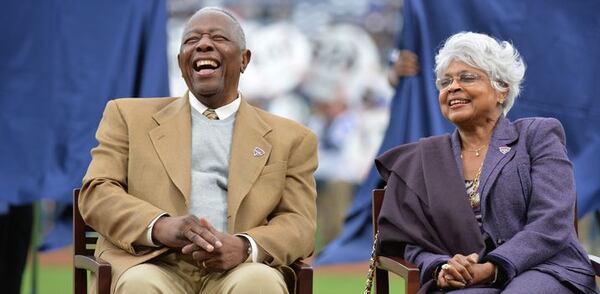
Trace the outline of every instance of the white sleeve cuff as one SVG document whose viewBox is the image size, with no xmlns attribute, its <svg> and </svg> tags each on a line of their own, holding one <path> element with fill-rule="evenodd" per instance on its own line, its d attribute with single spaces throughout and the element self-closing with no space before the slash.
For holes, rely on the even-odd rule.
<svg viewBox="0 0 600 294">
<path fill-rule="evenodd" d="M 255 263 L 259 262 L 258 261 L 258 247 L 256 243 L 252 237 L 246 234 L 235 234 L 235 236 L 240 236 L 245 238 L 249 241 L 251 248 L 251 252 L 249 256 L 250 257 L 252 262 Z"/>
<path fill-rule="evenodd" d="M 162 213 L 153 219 L 147 227 L 146 229 L 146 233 L 142 235 L 144 237 L 141 237 L 137 240 L 139 244 L 152 247 L 159 247 L 162 245 L 158 245 L 153 242 L 152 234 L 153 228 L 153 227 L 157 220 L 161 217 L 167 215 L 167 213 Z"/>
</svg>

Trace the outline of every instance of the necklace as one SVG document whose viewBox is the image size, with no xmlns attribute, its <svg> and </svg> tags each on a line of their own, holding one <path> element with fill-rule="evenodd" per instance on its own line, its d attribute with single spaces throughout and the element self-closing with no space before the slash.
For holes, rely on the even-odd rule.
<svg viewBox="0 0 600 294">
<path fill-rule="evenodd" d="M 478 192 L 482 167 L 483 165 L 483 161 L 477 172 L 473 181 L 472 189 L 468 196 L 469 196 L 469 199 L 471 207 L 474 208 L 478 207 L 480 204 L 480 195 Z"/>
<path fill-rule="evenodd" d="M 485 147 L 487 146 L 485 145 L 483 145 L 478 148 L 471 150 L 462 150 L 461 154 L 461 158 L 463 158 L 462 152 L 474 152 L 476 157 L 479 157 L 480 155 L 480 151 Z"/>
</svg>

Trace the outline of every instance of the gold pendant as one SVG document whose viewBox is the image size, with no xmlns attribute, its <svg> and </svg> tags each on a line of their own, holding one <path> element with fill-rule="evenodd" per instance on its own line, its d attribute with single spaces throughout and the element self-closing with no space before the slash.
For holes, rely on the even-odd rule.
<svg viewBox="0 0 600 294">
<path fill-rule="evenodd" d="M 479 193 L 474 193 L 474 195 L 471 195 L 469 198 L 471 207 L 474 208 L 478 207 L 480 203 L 480 197 Z"/>
</svg>

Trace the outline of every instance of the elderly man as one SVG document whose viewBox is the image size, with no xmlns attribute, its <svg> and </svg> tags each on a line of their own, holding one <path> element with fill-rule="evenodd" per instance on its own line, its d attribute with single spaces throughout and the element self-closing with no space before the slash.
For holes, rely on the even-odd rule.
<svg viewBox="0 0 600 294">
<path fill-rule="evenodd" d="M 183 97 L 148 99 L 118 99 L 108 103 L 97 132 L 98 146 L 92 150 L 92 161 L 83 182 L 79 207 L 86 222 L 102 235 L 97 244 L 96 255 L 111 263 L 113 271 L 112 292 L 122 293 L 288 293 L 287 285 L 293 285 L 293 274 L 287 266 L 297 259 L 308 257 L 313 252 L 315 228 L 315 186 L 313 174 L 317 165 L 315 135 L 302 126 L 253 107 L 243 100 L 237 89 L 240 75 L 249 64 L 251 53 L 245 46 L 245 37 L 239 22 L 228 12 L 219 8 L 204 8 L 194 14 L 185 27 L 178 59 L 180 69 L 189 89 Z"/>
</svg>

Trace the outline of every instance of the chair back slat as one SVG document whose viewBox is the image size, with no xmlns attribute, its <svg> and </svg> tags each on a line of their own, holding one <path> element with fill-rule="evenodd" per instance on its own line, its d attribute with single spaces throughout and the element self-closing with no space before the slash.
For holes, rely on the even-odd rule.
<svg viewBox="0 0 600 294">
<path fill-rule="evenodd" d="M 384 197 L 385 190 L 383 189 L 377 189 L 373 190 L 372 208 L 372 212 L 373 218 L 372 216 L 373 228 L 374 228 L 373 233 L 377 232 L 378 227 L 378 223 L 377 220 L 378 220 L 383 201 Z"/>
<path fill-rule="evenodd" d="M 92 228 L 85 223 L 82 217 L 78 208 L 79 189 L 75 189 L 73 193 L 73 231 L 74 253 L 80 255 L 93 255 L 94 253 L 96 243 L 98 239 L 99 234 Z"/>
</svg>

